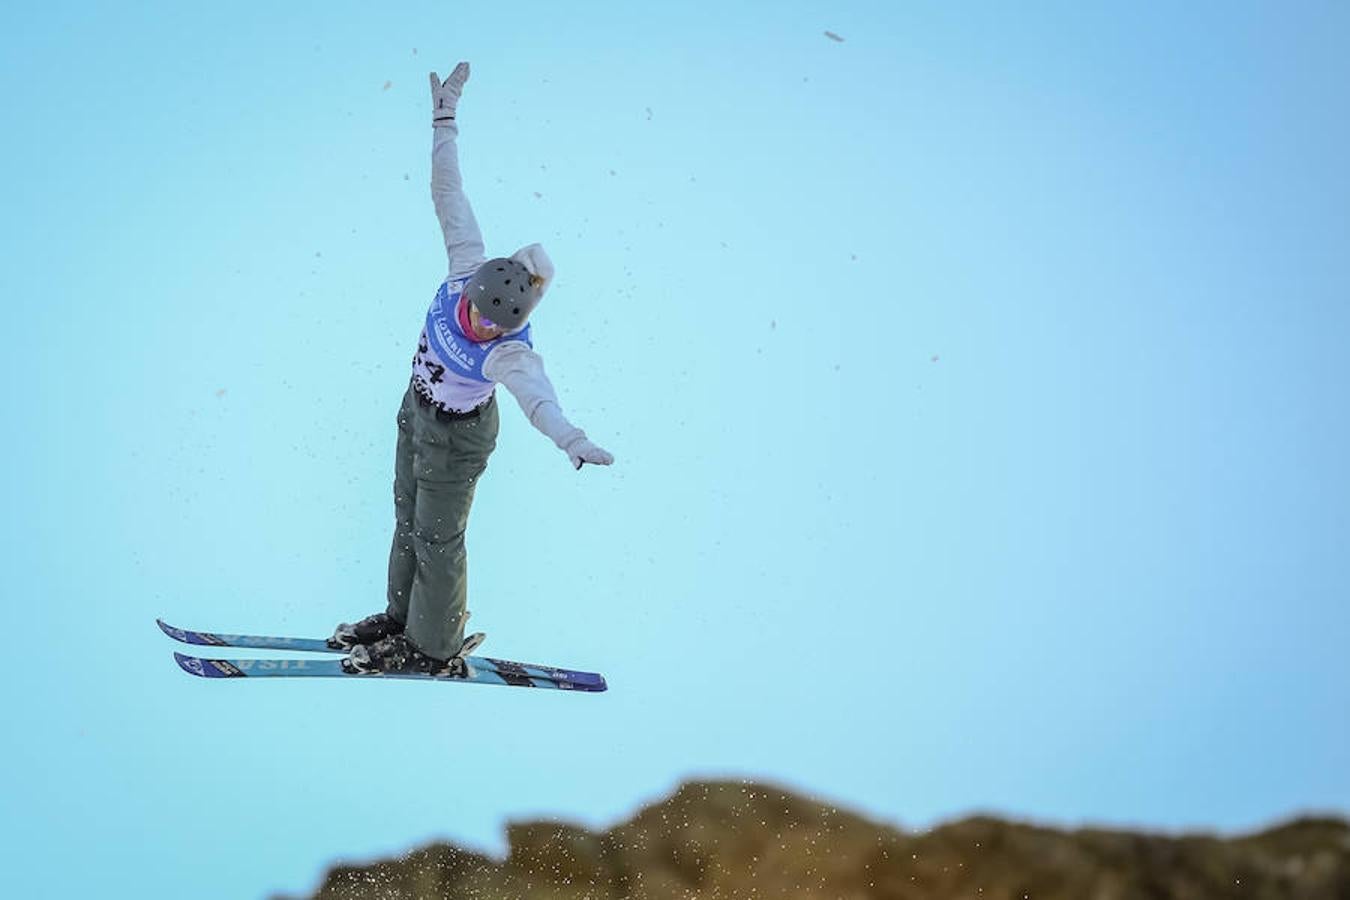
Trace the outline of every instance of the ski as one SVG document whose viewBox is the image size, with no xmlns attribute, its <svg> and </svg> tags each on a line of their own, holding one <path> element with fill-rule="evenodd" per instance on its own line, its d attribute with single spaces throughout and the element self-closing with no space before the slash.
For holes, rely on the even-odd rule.
<svg viewBox="0 0 1350 900">
<path fill-rule="evenodd" d="M 347 653 L 346 649 L 330 645 L 327 640 L 274 636 L 228 634 L 187 630 L 177 628 L 160 619 L 156 619 L 157 624 L 166 635 L 183 643 L 205 646 L 334 653 L 343 654 Z"/>
<path fill-rule="evenodd" d="M 468 673 L 461 676 L 414 674 L 366 674 L 346 670 L 341 659 L 228 659 L 202 658 L 174 652 L 175 659 L 184 672 L 204 678 L 279 677 L 334 677 L 372 679 L 394 679 L 460 682 L 587 692 L 602 692 L 608 688 L 602 676 L 595 675 L 593 680 L 576 680 L 555 678 L 533 673 L 508 662 L 478 657 L 469 657 Z"/>
<path fill-rule="evenodd" d="M 199 646 L 347 654 L 347 649 L 333 646 L 324 639 L 301 638 L 280 636 L 226 634 L 176 628 L 157 618 L 157 624 L 166 635 L 183 643 Z M 471 656 L 468 661 L 477 670 L 492 670 L 503 678 L 534 678 L 569 683 L 582 690 L 605 690 L 605 682 L 602 674 L 487 657 Z M 243 660 L 247 663 L 259 663 L 265 660 Z M 318 672 L 318 674 L 343 674 Z"/>
</svg>

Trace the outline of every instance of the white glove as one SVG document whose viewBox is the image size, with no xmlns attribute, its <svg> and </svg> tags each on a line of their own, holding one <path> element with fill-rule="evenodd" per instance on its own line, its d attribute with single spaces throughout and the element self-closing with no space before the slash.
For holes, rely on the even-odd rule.
<svg viewBox="0 0 1350 900">
<path fill-rule="evenodd" d="M 568 443 L 564 449 L 574 467 L 579 470 L 584 463 L 607 466 L 613 464 L 614 456 L 598 446 L 588 439 L 583 433 Z"/>
<path fill-rule="evenodd" d="M 468 62 L 460 61 L 447 79 L 442 82 L 436 72 L 430 72 L 430 81 L 433 100 L 433 126 L 450 124 L 454 120 L 456 109 L 464 83 L 469 79 L 470 67 Z"/>
</svg>

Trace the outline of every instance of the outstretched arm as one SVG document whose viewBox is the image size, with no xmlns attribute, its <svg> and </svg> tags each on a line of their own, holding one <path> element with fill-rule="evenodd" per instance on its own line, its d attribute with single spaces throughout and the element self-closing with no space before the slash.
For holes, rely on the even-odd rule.
<svg viewBox="0 0 1350 900">
<path fill-rule="evenodd" d="M 460 93 L 469 76 L 469 64 L 461 61 L 443 82 L 434 71 L 430 75 L 433 104 L 433 136 L 431 190 L 435 210 L 442 229 L 449 264 L 449 276 L 453 278 L 473 274 L 485 259 L 482 237 L 468 199 L 463 190 L 457 151 L 458 128 L 455 114 Z"/>
<path fill-rule="evenodd" d="M 562 412 L 553 385 L 545 373 L 542 358 L 522 342 L 508 341 L 492 349 L 484 363 L 483 374 L 505 386 L 513 395 L 533 426 L 548 437 L 567 454 L 574 468 L 580 469 L 583 463 L 611 465 L 614 456 L 589 440 L 584 431 L 571 423 Z"/>
</svg>

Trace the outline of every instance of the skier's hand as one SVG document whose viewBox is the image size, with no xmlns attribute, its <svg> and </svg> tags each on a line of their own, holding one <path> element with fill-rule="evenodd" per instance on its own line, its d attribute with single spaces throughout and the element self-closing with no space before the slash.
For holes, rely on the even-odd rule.
<svg viewBox="0 0 1350 900">
<path fill-rule="evenodd" d="M 583 435 L 576 438 L 566 446 L 565 450 L 574 468 L 579 470 L 584 463 L 609 466 L 615 461 L 613 455 L 598 446 Z"/>
<path fill-rule="evenodd" d="M 469 62 L 461 61 L 443 82 L 435 71 L 430 73 L 430 82 L 433 101 L 433 126 L 448 124 L 454 120 L 456 109 L 464 83 L 468 80 L 470 72 Z"/>
</svg>

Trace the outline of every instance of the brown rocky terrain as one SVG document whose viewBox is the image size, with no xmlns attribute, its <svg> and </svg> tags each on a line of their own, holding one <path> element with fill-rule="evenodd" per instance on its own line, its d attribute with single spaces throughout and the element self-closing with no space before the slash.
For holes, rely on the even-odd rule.
<svg viewBox="0 0 1350 900">
<path fill-rule="evenodd" d="M 842 900 L 1136 900 L 1235 898 L 1250 900 L 1350 900 L 1350 823 L 1339 819 L 1303 818 L 1252 835 L 1224 838 L 1206 835 L 1169 836 L 1102 829 L 1060 830 L 981 817 L 964 819 L 921 833 L 908 833 L 771 786 L 739 782 L 696 782 L 681 787 L 673 796 L 639 811 L 632 819 L 599 833 L 559 822 L 518 823 L 508 826 L 509 852 L 500 860 L 445 844 L 433 844 L 396 859 L 363 866 L 339 865 L 328 873 L 314 900 L 422 900 L 426 898 L 644 900 L 734 898 L 838 898 Z"/>
</svg>

